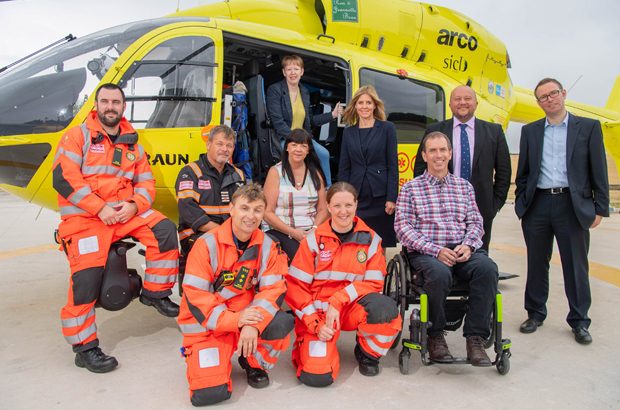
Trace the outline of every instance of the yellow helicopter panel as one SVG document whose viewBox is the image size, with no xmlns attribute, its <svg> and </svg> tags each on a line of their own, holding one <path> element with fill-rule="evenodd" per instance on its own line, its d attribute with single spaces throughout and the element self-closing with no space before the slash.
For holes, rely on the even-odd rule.
<svg viewBox="0 0 620 410">
<path fill-rule="evenodd" d="M 94 91 L 99 83 L 118 82 L 125 90 L 127 98 L 126 116 L 138 131 L 141 143 L 149 154 L 157 186 L 156 207 L 172 218 L 176 218 L 175 181 L 181 167 L 197 158 L 206 148 L 200 131 L 203 126 L 222 122 L 224 97 L 236 80 L 244 80 L 249 87 L 250 109 L 255 110 L 270 83 L 281 80 L 280 60 L 285 54 L 299 53 L 308 65 L 303 80 L 326 107 L 348 100 L 360 85 L 372 84 L 376 87 L 398 132 L 400 185 L 411 178 L 418 144 L 427 126 L 446 117 L 449 92 L 459 84 L 468 84 L 478 92 L 477 117 L 507 126 L 510 120 L 525 122 L 543 117 L 531 91 L 512 85 L 508 70 L 510 63 L 504 44 L 475 21 L 453 10 L 423 3 L 389 0 L 379 2 L 287 0 L 239 0 L 222 2 L 179 12 L 165 18 L 123 25 L 61 45 L 0 75 L 0 100 L 15 102 L 13 106 L 0 106 L 0 187 L 16 195 L 49 208 L 56 208 L 56 193 L 52 188 L 50 171 L 57 142 L 67 128 L 82 123 L 94 105 Z M 601 119 L 608 153 L 618 162 L 620 150 L 620 82 L 616 82 L 605 109 L 567 101 L 570 112 Z M 326 142 L 337 157 L 340 130 L 329 130 Z M 258 131 L 261 126 L 257 120 L 253 130 Z"/>
</svg>

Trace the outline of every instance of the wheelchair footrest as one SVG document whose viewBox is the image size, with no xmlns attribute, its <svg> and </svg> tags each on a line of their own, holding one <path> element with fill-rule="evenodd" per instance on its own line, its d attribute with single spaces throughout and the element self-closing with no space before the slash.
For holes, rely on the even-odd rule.
<svg viewBox="0 0 620 410">
<path fill-rule="evenodd" d="M 422 346 L 419 344 L 414 343 L 406 339 L 403 339 L 402 344 L 405 347 L 409 349 L 421 351 L 422 350 Z"/>
</svg>

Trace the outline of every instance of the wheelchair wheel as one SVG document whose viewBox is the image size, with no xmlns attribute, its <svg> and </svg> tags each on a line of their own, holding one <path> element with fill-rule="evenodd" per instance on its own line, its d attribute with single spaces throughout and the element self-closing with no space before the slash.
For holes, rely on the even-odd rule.
<svg viewBox="0 0 620 410">
<path fill-rule="evenodd" d="M 408 286 L 407 281 L 407 277 L 408 267 L 400 254 L 397 254 L 388 264 L 386 278 L 384 284 L 384 294 L 395 300 L 401 316 L 403 330 L 405 328 L 406 318 L 405 318 L 407 307 L 407 290 Z M 402 335 L 402 329 L 397 335 L 393 342 L 391 349 L 393 349 L 398 346 Z"/>
<path fill-rule="evenodd" d="M 401 373 L 401 374 L 406 375 L 410 373 L 410 360 L 411 354 L 408 348 L 404 347 L 403 346 L 403 350 L 400 352 L 399 357 L 399 369 Z"/>
<path fill-rule="evenodd" d="M 510 361 L 509 357 L 510 357 L 509 351 L 504 351 L 501 355 L 499 360 L 497 361 L 496 366 L 497 370 L 500 375 L 505 375 L 509 372 L 510 368 Z"/>
<path fill-rule="evenodd" d="M 384 282 L 383 294 L 395 300 L 397 304 L 399 303 L 400 283 L 394 279 L 398 277 L 398 272 L 399 270 L 394 259 L 393 259 L 388 262 L 386 270 L 386 276 Z"/>
</svg>

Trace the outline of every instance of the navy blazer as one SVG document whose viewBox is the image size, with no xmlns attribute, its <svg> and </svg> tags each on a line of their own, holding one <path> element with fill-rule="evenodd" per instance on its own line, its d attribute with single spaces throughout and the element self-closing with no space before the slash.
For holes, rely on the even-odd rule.
<svg viewBox="0 0 620 410">
<path fill-rule="evenodd" d="M 501 125 L 475 118 L 474 122 L 475 132 L 475 141 L 470 182 L 474 188 L 478 208 L 486 224 L 492 220 L 505 203 L 510 186 L 511 174 L 511 162 L 507 142 Z M 425 135 L 434 131 L 439 131 L 447 135 L 452 144 L 454 122 L 453 118 L 428 126 Z M 414 177 L 421 175 L 428 166 L 422 157 L 420 144 L 415 161 L 414 170 Z M 453 159 L 449 163 L 449 171 L 453 174 Z"/>
<path fill-rule="evenodd" d="M 283 80 L 273 84 L 268 88 L 266 100 L 267 108 L 272 124 L 279 138 L 283 140 L 290 134 L 293 114 L 292 113 L 292 107 L 288 90 L 288 86 L 284 78 Z M 308 89 L 299 83 L 299 87 L 303 105 L 305 110 L 304 129 L 311 133 L 313 127 L 317 127 L 330 122 L 334 119 L 331 113 L 312 115 L 310 107 L 310 97 Z"/>
<path fill-rule="evenodd" d="M 568 181 L 572 203 L 577 218 L 583 229 L 589 229 L 594 220 L 596 215 L 609 216 L 609 186 L 606 159 L 601 126 L 599 121 L 569 114 L 567 130 L 566 154 Z M 521 132 L 520 149 L 517 173 L 515 182 L 516 186 L 515 211 L 518 217 L 522 218 L 532 204 L 535 195 L 540 173 L 543 149 L 544 128 L 546 119 L 544 118 L 524 126 Z"/>
<path fill-rule="evenodd" d="M 368 136 L 369 142 L 367 156 L 363 156 L 358 125 L 345 128 L 343 133 L 339 165 L 338 180 L 351 183 L 359 192 L 365 176 L 368 180 L 374 197 L 386 197 L 386 201 L 396 202 L 398 191 L 398 163 L 396 130 L 392 122 L 376 120 Z"/>
</svg>

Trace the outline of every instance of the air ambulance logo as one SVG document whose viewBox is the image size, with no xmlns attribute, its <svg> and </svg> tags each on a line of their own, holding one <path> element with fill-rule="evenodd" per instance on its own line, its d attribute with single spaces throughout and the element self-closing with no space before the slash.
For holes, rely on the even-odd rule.
<svg viewBox="0 0 620 410">
<path fill-rule="evenodd" d="M 358 250 L 356 257 L 358 262 L 360 263 L 364 263 L 367 259 L 367 255 L 365 251 L 363 250 Z"/>
<path fill-rule="evenodd" d="M 321 262 L 325 262 L 329 261 L 333 258 L 333 254 L 331 250 L 320 250 L 319 255 L 319 259 Z"/>
<path fill-rule="evenodd" d="M 130 161 L 134 161 L 136 157 L 135 156 L 133 153 L 129 152 L 126 153 L 126 158 Z"/>
<path fill-rule="evenodd" d="M 105 152 L 105 146 L 102 144 L 92 144 L 90 147 L 89 151 L 93 153 L 102 154 L 106 153 Z"/>
</svg>

